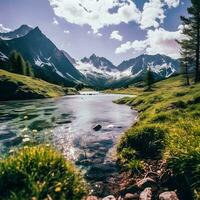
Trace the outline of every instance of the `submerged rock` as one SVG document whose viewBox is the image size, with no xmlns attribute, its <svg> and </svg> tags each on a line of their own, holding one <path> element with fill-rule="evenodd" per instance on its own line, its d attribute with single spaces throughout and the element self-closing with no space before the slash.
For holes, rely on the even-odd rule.
<svg viewBox="0 0 200 200">
<path fill-rule="evenodd" d="M 149 187 L 147 188 L 143 191 L 142 191 L 140 195 L 139 200 L 151 200 L 152 198 L 152 189 Z"/>
<path fill-rule="evenodd" d="M 177 195 L 174 191 L 167 191 L 169 192 L 164 192 L 159 195 L 159 200 L 179 200 L 178 196 Z"/>
<path fill-rule="evenodd" d="M 99 124 L 97 126 L 96 124 L 93 128 L 93 130 L 98 131 L 103 127 Z"/>
</svg>

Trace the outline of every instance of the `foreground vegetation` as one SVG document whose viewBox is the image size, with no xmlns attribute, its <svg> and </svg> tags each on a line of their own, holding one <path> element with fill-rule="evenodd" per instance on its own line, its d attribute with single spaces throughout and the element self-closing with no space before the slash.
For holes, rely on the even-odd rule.
<svg viewBox="0 0 200 200">
<path fill-rule="evenodd" d="M 27 99 L 44 98 L 62 96 L 66 94 L 76 94 L 77 92 L 75 89 L 71 88 L 64 88 L 60 86 L 55 85 L 39 79 L 33 78 L 26 76 L 8 72 L 3 70 L 0 70 L 0 100 L 8 100 Z"/>
<path fill-rule="evenodd" d="M 37 146 L 33 147 L 24 147 L 12 155 L 5 159 L 0 161 L 0 199 L 11 200 L 25 200 L 30 199 L 34 200 L 49 199 L 64 200 L 68 199 L 73 200 L 80 200 L 86 193 L 86 187 L 80 174 L 75 170 L 73 165 L 68 161 L 59 153 L 52 149 L 46 146 Z"/>
<path fill-rule="evenodd" d="M 131 169 L 142 169 L 144 163 L 149 159 L 155 160 L 162 159 L 167 162 L 167 167 L 173 170 L 174 174 L 189 185 L 193 193 L 195 199 L 200 199 L 200 189 L 200 123 L 200 84 L 196 84 L 191 86 L 184 86 L 184 79 L 178 76 L 156 83 L 151 91 L 143 91 L 134 87 L 126 89 L 125 91 L 133 95 L 136 90 L 137 97 L 127 97 L 119 100 L 115 103 L 120 103 L 129 105 L 138 110 L 139 114 L 139 121 L 131 128 L 130 128 L 122 138 L 118 147 L 118 156 L 122 165 Z M 115 90 L 115 93 L 123 93 L 124 90 Z"/>
</svg>

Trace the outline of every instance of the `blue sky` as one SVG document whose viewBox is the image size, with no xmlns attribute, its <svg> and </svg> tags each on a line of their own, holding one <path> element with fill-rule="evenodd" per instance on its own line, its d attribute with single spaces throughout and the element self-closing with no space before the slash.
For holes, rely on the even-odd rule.
<svg viewBox="0 0 200 200">
<path fill-rule="evenodd" d="M 43 33 L 55 43 L 58 48 L 66 50 L 73 58 L 79 59 L 85 56 L 89 56 L 94 53 L 100 56 L 103 56 L 111 60 L 114 64 L 118 64 L 123 60 L 135 57 L 143 53 L 152 54 L 161 53 L 176 58 L 178 57 L 178 46 L 174 40 L 182 38 L 180 22 L 180 15 L 186 15 L 186 9 L 190 4 L 190 0 L 101 0 L 14 0 L 0 0 L 0 30 L 5 31 L 10 29 L 14 30 L 24 23 L 33 27 L 39 26 Z"/>
</svg>

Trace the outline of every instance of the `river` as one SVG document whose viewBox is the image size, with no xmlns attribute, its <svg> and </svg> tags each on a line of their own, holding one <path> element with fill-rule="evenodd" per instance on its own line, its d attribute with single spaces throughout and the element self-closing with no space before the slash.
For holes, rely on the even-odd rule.
<svg viewBox="0 0 200 200">
<path fill-rule="evenodd" d="M 34 141 L 38 143 L 45 143 L 53 146 L 62 152 L 65 157 L 72 161 L 85 172 L 85 176 L 91 187 L 91 193 L 102 195 L 109 194 L 110 190 L 107 184 L 115 177 L 118 170 L 114 158 L 114 154 L 113 147 L 116 143 L 117 138 L 136 120 L 137 113 L 129 107 L 125 105 L 117 105 L 111 101 L 115 100 L 124 96 L 122 95 L 118 95 L 95 93 L 82 93 L 81 95 L 67 96 L 59 98 L 38 100 L 0 102 L 0 155 L 2 156 L 22 145 L 30 141 Z M 102 129 L 98 131 L 93 130 L 93 127 L 98 124 L 101 125 Z"/>
</svg>

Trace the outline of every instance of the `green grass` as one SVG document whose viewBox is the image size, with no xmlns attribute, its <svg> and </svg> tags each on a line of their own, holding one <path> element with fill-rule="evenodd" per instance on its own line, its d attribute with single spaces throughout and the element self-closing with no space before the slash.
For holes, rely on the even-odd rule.
<svg viewBox="0 0 200 200">
<path fill-rule="evenodd" d="M 137 97 L 129 98 L 124 98 L 117 101 L 117 103 L 124 103 L 129 105 L 138 110 L 139 114 L 139 121 L 130 129 L 126 133 L 122 138 L 118 146 L 118 157 L 123 165 L 136 167 L 132 163 L 139 160 L 144 162 L 146 158 L 154 159 L 160 157 L 168 162 L 168 167 L 172 169 L 176 175 L 184 176 L 187 181 L 190 185 L 197 199 L 200 197 L 200 127 L 200 84 L 195 84 L 191 86 L 184 86 L 182 77 L 178 76 L 156 83 L 153 88 L 153 91 L 146 92 L 137 90 L 133 88 L 130 94 L 134 94 L 135 90 Z"/>
<path fill-rule="evenodd" d="M 42 80 L 21 75 L 13 73 L 8 72 L 3 70 L 0 70 L 0 100 L 10 100 L 21 99 L 42 98 L 46 98 L 62 96 L 66 94 L 75 94 L 77 93 L 75 89 L 71 88 L 64 88 L 60 86 L 52 84 Z"/>
<path fill-rule="evenodd" d="M 68 161 L 59 153 L 49 147 L 40 145 L 41 146 L 29 147 L 24 147 L 16 152 L 14 154 L 3 160 L 0 160 L 0 199 L 9 200 L 25 200 L 30 199 L 41 200 L 46 199 L 67 200 L 80 200 L 86 193 L 86 186 L 79 172 L 77 172 L 72 164 Z"/>
</svg>

